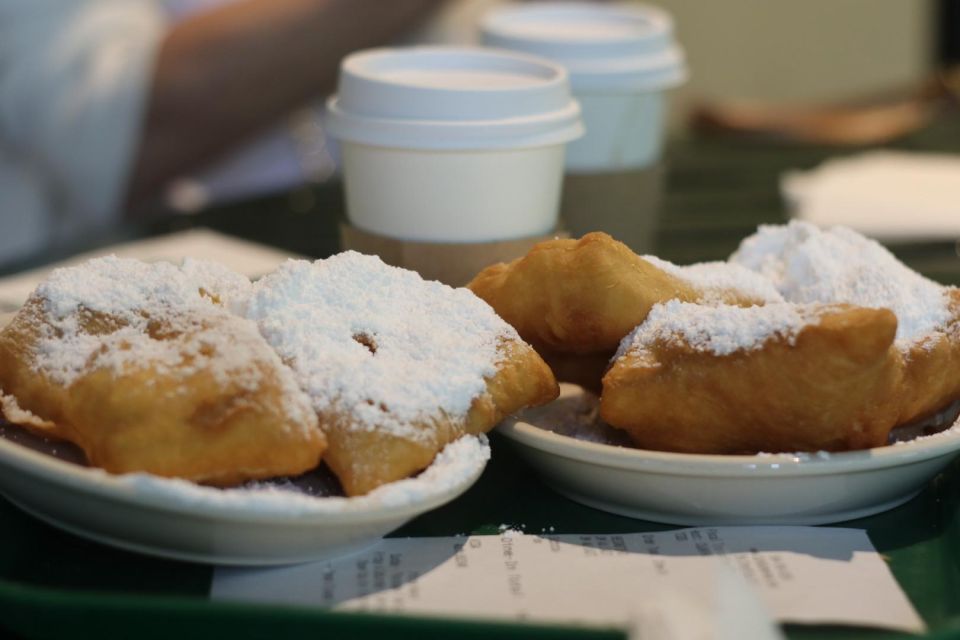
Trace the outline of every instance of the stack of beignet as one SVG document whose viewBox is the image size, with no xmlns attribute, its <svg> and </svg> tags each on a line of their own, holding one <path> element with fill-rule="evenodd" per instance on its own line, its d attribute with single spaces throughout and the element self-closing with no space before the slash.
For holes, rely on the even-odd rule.
<svg viewBox="0 0 960 640">
<path fill-rule="evenodd" d="M 601 416 L 607 423 L 628 433 L 639 448 L 715 454 L 863 449 L 886 444 L 892 428 L 937 412 L 960 397 L 960 292 L 925 279 L 904 266 L 878 244 L 846 229 L 820 230 L 808 224 L 794 222 L 780 227 L 764 227 L 745 241 L 730 261 L 679 267 L 650 256 L 638 256 L 605 234 L 591 233 L 579 240 L 557 240 L 540 244 L 525 257 L 483 270 L 468 287 L 487 301 L 551 362 L 560 362 L 556 377 L 601 389 Z"/>
<path fill-rule="evenodd" d="M 423 470 L 446 444 L 465 434 L 482 434 L 514 410 L 553 400 L 559 391 L 548 367 L 489 306 L 465 289 L 455 290 L 353 252 L 316 262 L 292 261 L 255 284 L 217 265 L 189 260 L 180 267 L 107 257 L 55 272 L 37 288 L 18 315 L 0 334 L 0 395 L 6 419 L 49 436 L 72 441 L 83 449 L 90 464 L 114 473 L 141 471 L 221 486 L 308 471 L 324 459 L 339 478 L 347 495 L 357 495 Z"/>
</svg>

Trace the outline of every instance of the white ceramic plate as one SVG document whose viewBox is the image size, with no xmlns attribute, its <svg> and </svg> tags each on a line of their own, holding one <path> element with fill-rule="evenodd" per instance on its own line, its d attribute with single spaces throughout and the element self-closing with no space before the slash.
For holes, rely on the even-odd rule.
<svg viewBox="0 0 960 640">
<path fill-rule="evenodd" d="M 933 476 L 945 468 L 960 450 L 960 425 L 930 436 L 875 449 L 829 454 L 764 454 L 753 456 L 734 456 L 683 454 L 651 451 L 582 440 L 584 429 L 575 437 L 552 432 L 561 423 L 571 424 L 571 413 L 585 415 L 588 401 L 579 387 L 564 384 L 560 399 L 548 406 L 526 412 L 500 425 L 499 432 L 517 445 L 519 452 L 556 490 L 574 500 L 599 509 L 641 519 L 685 525 L 727 525 L 740 524 L 815 525 L 863 517 L 898 506 L 916 495 Z"/>
<path fill-rule="evenodd" d="M 301 491 L 324 492 L 322 475 L 308 475 L 295 480 L 299 490 L 292 490 L 291 481 L 280 487 L 261 482 L 254 488 L 220 490 L 142 474 L 115 476 L 78 464 L 82 457 L 69 445 L 47 441 L 16 427 L 0 425 L 0 492 L 24 510 L 57 527 L 100 542 L 130 550 L 182 560 L 219 564 L 248 565 L 284 564 L 324 559 L 359 551 L 416 516 L 455 499 L 478 479 L 489 457 L 487 440 L 467 437 L 449 446 L 431 467 L 416 478 L 394 483 L 360 498 L 318 497 Z"/>
</svg>

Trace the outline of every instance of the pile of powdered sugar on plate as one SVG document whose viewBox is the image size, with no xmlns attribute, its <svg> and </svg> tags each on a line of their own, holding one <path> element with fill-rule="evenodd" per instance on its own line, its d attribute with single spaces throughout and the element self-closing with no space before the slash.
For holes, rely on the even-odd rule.
<svg viewBox="0 0 960 640">
<path fill-rule="evenodd" d="M 490 456 L 490 449 L 486 436 L 465 436 L 447 445 L 436 457 L 431 465 L 419 475 L 383 485 L 365 495 L 352 497 L 332 496 L 317 496 L 298 491 L 288 483 L 282 488 L 263 482 L 251 487 L 220 489 L 198 485 L 185 480 L 164 478 L 149 474 L 138 473 L 115 476 L 94 468 L 89 471 L 110 483 L 111 487 L 132 498 L 160 500 L 172 506 L 199 510 L 232 511 L 276 517 L 290 517 L 344 513 L 390 508 L 413 507 L 457 489 L 472 481 L 483 469 Z"/>
<path fill-rule="evenodd" d="M 316 262 L 290 261 L 258 282 L 247 304 L 246 316 L 256 321 L 265 338 L 291 367 L 318 411 L 329 411 L 332 406 L 351 417 L 350 428 L 387 432 L 406 439 L 416 439 L 429 434 L 416 425 L 443 415 L 458 419 L 466 415 L 474 399 L 486 390 L 485 378 L 495 374 L 501 357 L 500 346 L 504 340 L 519 340 L 517 333 L 484 302 L 466 289 L 454 289 L 435 281 L 426 281 L 414 272 L 385 265 L 379 258 L 350 251 Z"/>
<path fill-rule="evenodd" d="M 821 450 L 814 452 L 778 452 L 774 453 L 768 452 L 758 452 L 753 456 L 764 462 L 776 463 L 781 462 L 805 462 L 830 461 L 833 455 L 831 452 Z"/>
<path fill-rule="evenodd" d="M 892 309 L 898 319 L 897 340 L 900 345 L 907 346 L 943 326 L 951 318 L 945 287 L 911 270 L 880 244 L 844 227 L 836 227 L 824 230 L 805 222 L 794 221 L 782 226 L 761 226 L 757 233 L 745 239 L 730 260 L 757 272 L 771 281 L 787 301 L 798 303 L 847 303 L 864 307 Z"/>
<path fill-rule="evenodd" d="M 599 398 L 596 394 L 573 383 L 559 382 L 560 394 L 558 399 L 544 406 L 528 409 L 521 413 L 518 419 L 541 429 L 581 441 L 616 446 L 632 446 L 628 434 L 605 423 L 599 415 Z"/>
<path fill-rule="evenodd" d="M 891 442 L 889 446 L 897 447 L 911 444 L 919 442 L 934 442 L 940 440 L 950 439 L 954 438 L 960 434 L 960 418 L 958 420 L 946 428 L 932 433 L 920 435 L 907 439 L 899 439 Z"/>
</svg>

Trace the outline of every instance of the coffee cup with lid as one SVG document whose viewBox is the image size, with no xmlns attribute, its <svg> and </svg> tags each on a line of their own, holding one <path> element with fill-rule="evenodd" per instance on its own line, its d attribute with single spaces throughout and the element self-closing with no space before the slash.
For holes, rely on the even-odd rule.
<svg viewBox="0 0 960 640">
<path fill-rule="evenodd" d="M 570 144 L 566 158 L 566 178 L 562 209 L 564 222 L 574 236 L 597 229 L 608 232 L 640 252 L 651 250 L 661 189 L 663 142 L 669 90 L 685 82 L 687 75 L 685 56 L 674 36 L 673 21 L 668 13 L 652 5 L 573 2 L 544 2 L 507 5 L 488 13 L 481 22 L 482 41 L 487 45 L 541 56 L 561 64 L 568 71 L 573 92 L 581 106 L 586 135 Z"/>
<path fill-rule="evenodd" d="M 338 91 L 328 102 L 327 131 L 341 143 L 346 204 L 345 244 L 357 248 L 376 247 L 378 253 L 393 255 L 393 262 L 410 262 L 414 253 L 433 255 L 427 261 L 449 263 L 420 268 L 445 281 L 464 280 L 464 275 L 444 277 L 444 273 L 472 274 L 488 262 L 506 258 L 557 229 L 566 145 L 583 133 L 579 105 L 571 95 L 568 74 L 560 65 L 528 54 L 475 47 L 409 47 L 374 49 L 351 54 L 342 62 Z"/>
</svg>

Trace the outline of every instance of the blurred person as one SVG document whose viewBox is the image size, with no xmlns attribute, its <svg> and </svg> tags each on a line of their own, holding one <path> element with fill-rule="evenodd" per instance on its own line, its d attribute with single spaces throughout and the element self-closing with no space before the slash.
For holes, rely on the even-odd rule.
<svg viewBox="0 0 960 640">
<path fill-rule="evenodd" d="M 0 264 L 148 208 L 175 179 L 201 170 L 299 108 L 328 94 L 334 88 L 340 59 L 349 52 L 387 41 L 411 28 L 442 0 L 7 0 L 0 0 Z"/>
</svg>

